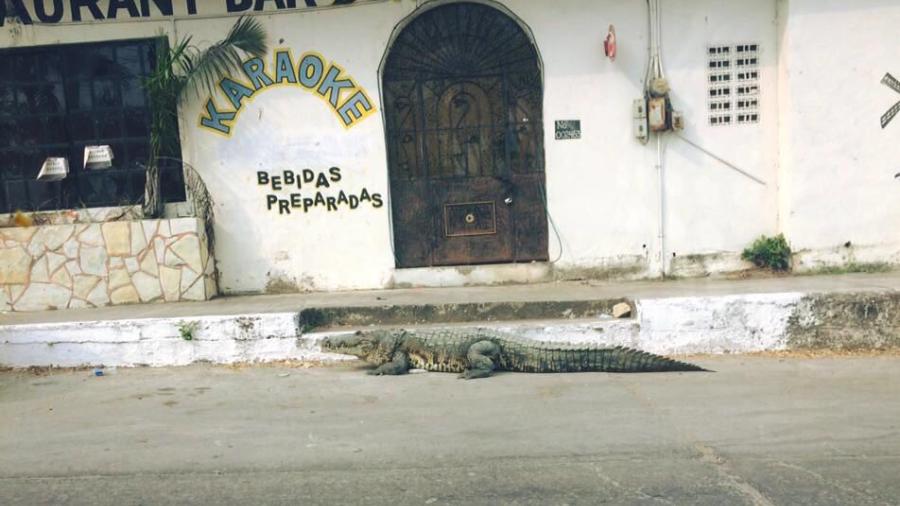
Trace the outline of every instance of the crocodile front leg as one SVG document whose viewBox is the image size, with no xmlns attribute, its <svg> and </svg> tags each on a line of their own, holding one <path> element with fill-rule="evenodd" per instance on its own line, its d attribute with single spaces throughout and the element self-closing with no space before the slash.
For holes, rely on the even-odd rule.
<svg viewBox="0 0 900 506">
<path fill-rule="evenodd" d="M 394 354 L 391 361 L 381 365 L 375 369 L 369 371 L 368 374 L 377 376 L 390 375 L 402 375 L 407 374 L 410 368 L 409 359 L 406 353 L 397 351 Z"/>
<path fill-rule="evenodd" d="M 467 357 L 469 364 L 469 369 L 460 375 L 459 378 L 469 380 L 490 377 L 496 366 L 495 361 L 498 357 L 501 349 L 495 343 L 486 340 L 477 342 L 471 345 L 468 350 Z"/>
</svg>

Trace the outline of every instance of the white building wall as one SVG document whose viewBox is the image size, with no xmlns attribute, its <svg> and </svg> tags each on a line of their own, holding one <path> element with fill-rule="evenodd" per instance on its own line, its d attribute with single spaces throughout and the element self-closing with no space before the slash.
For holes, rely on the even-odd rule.
<svg viewBox="0 0 900 506">
<path fill-rule="evenodd" d="M 897 197 L 900 184 L 893 178 L 900 168 L 897 162 L 900 151 L 900 119 L 882 130 L 879 117 L 900 100 L 900 95 L 879 83 L 886 72 L 900 76 L 900 3 L 889 0 L 862 0 L 851 2 L 831 0 L 782 0 L 781 10 L 783 14 L 781 75 L 784 98 L 780 110 L 783 126 L 780 163 L 783 175 L 782 221 L 784 230 L 795 249 L 801 252 L 797 260 L 801 268 L 856 262 L 897 262 L 900 257 L 900 201 Z"/>
<path fill-rule="evenodd" d="M 617 268 L 647 270 L 656 241 L 657 202 L 651 153 L 632 136 L 632 101 L 642 95 L 648 43 L 646 8 L 642 4 L 608 1 L 574 0 L 556 3 L 551 16 L 541 4 L 520 0 L 505 2 L 533 31 L 544 64 L 545 96 L 544 104 L 546 171 L 549 210 L 557 227 L 562 246 L 561 252 L 552 227 L 550 233 L 550 259 L 559 258 L 558 269 L 596 269 Z M 582 140 L 555 141 L 554 120 L 581 119 Z M 616 24 L 620 50 L 614 63 L 604 56 L 602 42 L 610 24 Z"/>
<path fill-rule="evenodd" d="M 297 87 L 276 88 L 258 92 L 242 109 L 231 137 L 223 137 L 195 126 L 205 102 L 193 101 L 184 108 L 183 155 L 201 172 L 216 203 L 216 233 L 221 289 L 226 292 L 247 292 L 293 290 L 339 290 L 382 287 L 390 283 L 394 263 L 391 250 L 389 205 L 376 209 L 367 204 L 354 211 L 328 212 L 322 208 L 283 215 L 266 207 L 268 193 L 286 197 L 291 191 L 276 192 L 257 185 L 257 171 L 326 171 L 334 166 L 341 169 L 340 189 L 359 193 L 362 189 L 388 196 L 385 146 L 377 70 L 392 29 L 405 11 L 405 3 L 388 2 L 315 12 L 259 17 L 269 35 L 271 48 L 290 47 L 295 58 L 311 50 L 340 65 L 368 93 L 380 111 L 347 130 L 321 98 Z M 179 31 L 197 34 L 199 39 L 214 41 L 232 25 L 233 19 L 179 21 Z M 224 106 L 226 102 L 220 96 L 215 99 Z"/>
<path fill-rule="evenodd" d="M 654 276 L 659 272 L 659 201 L 655 143 L 643 146 L 631 136 L 631 102 L 642 94 L 648 43 L 646 6 L 641 3 L 587 0 L 556 2 L 551 16 L 543 2 L 508 0 L 503 4 L 532 30 L 545 67 L 545 141 L 548 205 L 561 241 L 550 228 L 550 254 L 560 275 L 603 275 L 609 270 L 626 271 L 635 276 Z M 353 289 L 389 286 L 394 278 L 389 207 L 352 212 L 279 215 L 266 210 L 265 192 L 255 185 L 256 170 L 342 167 L 346 178 L 342 188 L 365 188 L 387 195 L 389 191 L 381 115 L 372 116 L 347 132 L 318 98 L 289 87 L 262 92 L 243 110 L 232 138 L 222 138 L 188 125 L 184 130 L 185 156 L 203 172 L 217 201 L 219 263 L 225 292 L 259 291 L 294 286 L 300 289 Z M 684 2 L 668 2 L 665 13 L 665 62 L 673 84 L 675 105 L 687 114 L 686 136 L 769 183 L 763 187 L 675 138 L 666 139 L 666 257 L 728 252 L 733 265 L 736 253 L 758 235 L 776 231 L 776 35 L 774 2 Z M 342 65 L 377 102 L 378 71 L 392 28 L 415 9 L 413 2 L 393 2 L 320 12 L 262 17 L 274 44 L 292 48 L 295 55 L 313 50 Z M 706 45 L 733 42 L 756 41 L 763 46 L 763 122 L 757 125 L 709 128 L 706 118 Z M 213 41 L 233 20 L 179 21 L 179 30 Z M 555 141 L 552 122 L 563 119 L 582 120 L 582 140 Z M 602 42 L 609 24 L 616 25 L 621 47 L 617 60 L 611 63 L 602 53 Z M 186 108 L 185 118 L 199 117 L 201 104 L 197 101 Z M 336 36 L 332 27 L 344 27 L 341 36 Z M 428 283 L 427 271 L 419 278 Z M 254 224 L 249 232 L 242 224 Z"/>
<path fill-rule="evenodd" d="M 777 95 L 777 47 L 776 12 L 774 0 L 724 2 L 713 0 L 664 0 L 663 24 L 664 54 L 667 72 L 672 84 L 675 107 L 684 110 L 687 128 L 680 135 L 710 151 L 705 153 L 681 139 L 670 135 L 665 137 L 665 167 L 667 256 L 727 253 L 732 259 L 753 240 L 763 234 L 772 235 L 777 227 L 777 140 L 778 124 Z M 711 126 L 706 119 L 708 110 L 706 46 L 757 42 L 760 46 L 760 120 L 758 124 L 723 126 Z M 733 168 L 710 156 L 714 155 L 733 165 Z M 755 180 L 738 171 L 754 176 Z"/>
<path fill-rule="evenodd" d="M 868 258 L 892 260 L 900 239 L 891 226 L 900 211 L 893 192 L 891 128 L 881 131 L 877 118 L 900 97 L 878 83 L 900 50 L 895 29 L 900 7 L 889 1 L 844 2 L 813 0 L 663 0 L 663 55 L 675 108 L 685 112 L 686 128 L 682 135 L 766 184 L 760 184 L 678 138 L 667 135 L 664 142 L 664 255 L 669 273 L 698 274 L 739 268 L 738 253 L 757 236 L 785 231 L 795 248 L 814 250 L 814 260 L 849 240 Z M 219 136 L 197 126 L 205 101 L 189 100 L 182 109 L 183 157 L 201 172 L 216 203 L 217 256 L 222 290 L 228 293 L 310 289 L 333 290 L 390 287 L 397 279 L 392 252 L 390 205 L 329 212 L 319 209 L 284 216 L 266 208 L 267 189 L 256 184 L 256 172 L 342 169 L 343 180 L 333 189 L 389 195 L 378 69 L 394 27 L 416 9 L 416 1 L 402 0 L 315 11 L 260 15 L 272 48 L 290 48 L 295 58 L 311 50 L 340 65 L 368 94 L 379 111 L 347 130 L 320 98 L 295 86 L 266 89 L 246 100 L 230 138 Z M 559 276 L 602 275 L 617 269 L 636 277 L 659 275 L 659 194 L 655 141 L 643 146 L 631 136 L 631 102 L 642 94 L 648 43 L 646 2 L 606 0 L 505 0 L 501 3 L 531 29 L 543 61 L 545 77 L 545 142 L 548 204 L 563 249 L 551 228 L 549 246 Z M 709 44 L 759 42 L 761 49 L 761 122 L 756 125 L 712 127 L 707 124 L 706 48 Z M 233 17 L 48 26 L 4 27 L 0 32 L 0 47 L 77 42 L 151 36 L 161 32 L 173 37 L 191 34 L 199 45 L 220 39 L 234 21 Z M 580 118 L 584 134 L 581 140 L 555 141 L 553 121 Z M 603 57 L 602 41 L 610 23 L 618 30 L 619 54 L 615 63 Z M 418 279 L 442 278 L 437 271 L 424 270 Z"/>
</svg>

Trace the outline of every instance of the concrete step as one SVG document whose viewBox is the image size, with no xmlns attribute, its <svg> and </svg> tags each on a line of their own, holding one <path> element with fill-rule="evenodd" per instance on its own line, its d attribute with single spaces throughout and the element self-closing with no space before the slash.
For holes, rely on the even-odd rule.
<svg viewBox="0 0 900 506">
<path fill-rule="evenodd" d="M 616 304 L 627 303 L 633 308 L 635 302 L 622 298 L 585 300 L 549 300 L 433 303 L 418 304 L 414 303 L 383 305 L 376 304 L 339 307 L 313 307 L 304 309 L 299 313 L 301 327 L 305 329 L 322 328 L 358 327 L 391 325 L 396 326 L 429 324 L 534 320 L 563 320 L 601 318 L 611 315 Z"/>
</svg>

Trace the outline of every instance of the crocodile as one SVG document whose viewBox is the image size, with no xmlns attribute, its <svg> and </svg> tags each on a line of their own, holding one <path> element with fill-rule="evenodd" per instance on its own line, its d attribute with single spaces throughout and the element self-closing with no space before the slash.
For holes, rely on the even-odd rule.
<svg viewBox="0 0 900 506">
<path fill-rule="evenodd" d="M 698 366 L 626 347 L 603 347 L 592 345 L 576 345 L 533 341 L 510 334 L 491 331 L 451 330 L 442 329 L 423 331 L 387 330 L 361 331 L 351 334 L 324 338 L 321 343 L 322 351 L 355 356 L 375 366 L 369 373 L 375 375 L 402 375 L 415 368 L 433 372 L 458 372 L 461 379 L 487 378 L 496 370 L 502 371 L 536 373 L 607 372 L 627 373 L 650 372 L 707 371 Z"/>
</svg>

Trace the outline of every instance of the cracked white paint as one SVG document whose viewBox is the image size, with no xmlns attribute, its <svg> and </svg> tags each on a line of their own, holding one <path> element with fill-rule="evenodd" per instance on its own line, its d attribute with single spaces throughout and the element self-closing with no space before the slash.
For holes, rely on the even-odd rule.
<svg viewBox="0 0 900 506">
<path fill-rule="evenodd" d="M 672 354 L 708 353 L 713 354 L 784 350 L 787 346 L 789 319 L 799 306 L 805 294 L 797 293 L 737 295 L 714 297 L 694 297 L 641 300 L 637 302 L 641 328 L 640 349 L 655 353 Z"/>
<path fill-rule="evenodd" d="M 259 362 L 288 359 L 309 360 L 320 358 L 320 353 L 298 338 L 298 315 L 294 313 L 265 314 L 184 318 L 164 318 L 0 326 L 0 365 L 22 367 L 34 365 L 77 366 L 90 365 L 127 366 L 143 365 L 158 366 L 185 365 L 200 361 L 219 363 Z M 188 341 L 181 337 L 179 328 L 185 324 L 194 325 L 193 339 Z"/>
</svg>

